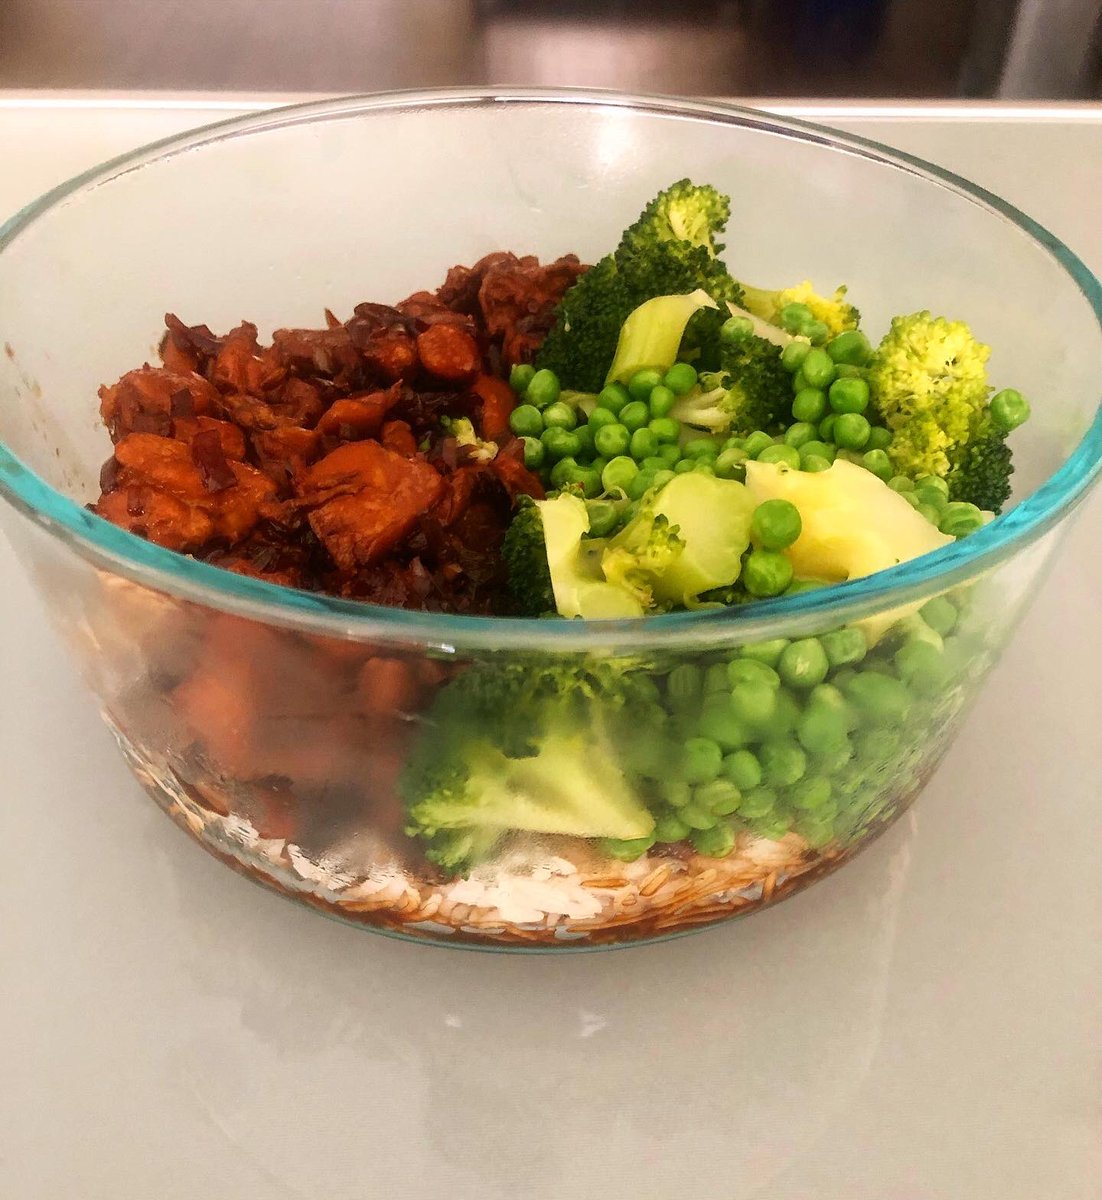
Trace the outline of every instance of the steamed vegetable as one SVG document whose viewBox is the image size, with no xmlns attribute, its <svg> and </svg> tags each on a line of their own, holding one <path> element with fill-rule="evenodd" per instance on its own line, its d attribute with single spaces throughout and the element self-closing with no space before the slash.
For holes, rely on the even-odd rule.
<svg viewBox="0 0 1102 1200">
<path fill-rule="evenodd" d="M 554 372 L 562 386 L 595 393 L 605 384 L 624 321 L 639 305 L 658 296 L 685 295 L 701 289 L 718 305 L 741 301 L 742 291 L 717 256 L 722 247 L 718 242 L 729 216 L 729 201 L 710 186 L 697 186 L 683 179 L 656 197 L 623 235 L 617 249 L 584 274 L 563 297 L 555 324 L 538 352 L 537 367 Z M 689 322 L 688 339 L 693 345 L 709 339 L 725 314 L 717 310 L 699 313 Z"/>
<path fill-rule="evenodd" d="M 998 512 L 1010 494 L 1011 455 L 1005 436 L 1028 412 L 1015 411 L 1009 421 L 1005 406 L 992 406 L 986 367 L 991 348 L 978 341 L 965 323 L 932 316 L 927 310 L 896 318 L 876 351 L 868 375 L 875 411 L 893 434 L 888 454 L 897 473 L 914 478 L 927 474 L 948 482 L 950 499 L 970 502 L 987 511 Z"/>
</svg>

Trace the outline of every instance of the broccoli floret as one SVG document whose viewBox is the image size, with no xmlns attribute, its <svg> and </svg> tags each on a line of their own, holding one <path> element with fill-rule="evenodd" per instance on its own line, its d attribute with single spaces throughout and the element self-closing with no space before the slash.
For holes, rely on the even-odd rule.
<svg viewBox="0 0 1102 1200">
<path fill-rule="evenodd" d="M 709 185 L 697 186 L 687 178 L 676 182 L 648 203 L 639 218 L 626 232 L 625 240 L 643 240 L 654 238 L 660 241 L 682 241 L 707 249 L 714 258 L 724 247 L 716 241 L 716 235 L 724 230 L 730 216 L 730 199 Z"/>
<path fill-rule="evenodd" d="M 521 501 L 505 538 L 502 551 L 508 570 L 510 590 L 521 616 L 540 616 L 557 612 L 560 616 L 593 619 L 612 619 L 644 615 L 644 608 L 631 590 L 605 580 L 601 570 L 600 553 L 604 543 L 586 537 L 589 531 L 589 515 L 583 498 L 571 492 L 565 492 L 544 501 Z"/>
<path fill-rule="evenodd" d="M 824 297 L 816 292 L 810 281 L 806 280 L 796 285 L 775 291 L 756 288 L 744 283 L 740 285 L 744 295 L 743 305 L 748 311 L 773 325 L 782 325 L 781 313 L 788 304 L 798 303 L 808 307 L 814 318 L 827 326 L 830 336 L 834 336 L 846 330 L 856 328 L 860 318 L 858 310 L 845 299 L 847 288 L 840 285 L 830 297 Z"/>
<path fill-rule="evenodd" d="M 996 513 L 1010 495 L 1011 452 L 991 416 L 986 365 L 991 349 L 977 340 L 965 323 L 936 317 L 925 311 L 895 318 L 875 354 L 868 373 L 874 410 L 894 434 L 887 452 L 897 473 L 915 478 L 927 473 L 947 480 L 951 498 L 969 501 Z"/>
<path fill-rule="evenodd" d="M 626 839 L 647 838 L 653 831 L 654 819 L 633 788 L 614 733 L 620 715 L 654 706 L 654 685 L 630 664 L 590 661 L 567 664 L 558 659 L 551 663 L 485 663 L 469 668 L 439 693 L 401 778 L 399 788 L 407 810 L 406 834 L 423 841 L 426 857 L 449 872 L 462 872 L 490 854 L 503 837 L 519 833 Z"/>
<path fill-rule="evenodd" d="M 665 515 L 655 512 L 652 505 L 643 505 L 634 518 L 612 538 L 602 553 L 601 564 L 605 579 L 633 595 L 644 610 L 654 608 L 654 587 L 657 580 L 670 569 L 685 547 L 678 530 Z"/>
<path fill-rule="evenodd" d="M 781 362 L 779 345 L 758 336 L 752 336 L 732 346 L 723 346 L 720 352 L 720 371 L 703 373 L 697 386 L 677 401 L 671 413 L 672 417 L 689 425 L 714 432 L 746 435 L 756 430 L 779 431 L 790 412 L 792 400 L 791 378 Z"/>
<path fill-rule="evenodd" d="M 542 517 L 536 501 L 531 497 L 523 495 L 518 498 L 516 511 L 506 532 L 502 547 L 502 556 L 507 569 L 509 590 L 519 616 L 537 617 L 555 612 L 555 600 L 548 564 Z"/>
<path fill-rule="evenodd" d="M 564 295 L 555 323 L 537 355 L 536 366 L 553 370 L 565 387 L 597 393 L 603 386 L 616 349 L 621 327 L 630 313 L 646 301 L 658 296 L 683 295 L 702 289 L 719 305 L 742 302 L 741 288 L 716 256 L 720 246 L 715 240 L 727 221 L 728 202 L 710 187 L 698 187 L 683 180 L 656 197 L 623 236 L 617 249 L 585 273 Z M 701 310 L 690 320 L 685 336 L 686 345 L 696 348 L 711 341 L 726 315 L 722 310 Z"/>
<path fill-rule="evenodd" d="M 998 513 L 1011 495 L 1010 476 L 1013 472 L 1012 452 L 1006 441 L 1006 433 L 997 429 L 988 420 L 957 457 L 947 477 L 950 499 L 969 502 L 986 511 Z"/>
</svg>

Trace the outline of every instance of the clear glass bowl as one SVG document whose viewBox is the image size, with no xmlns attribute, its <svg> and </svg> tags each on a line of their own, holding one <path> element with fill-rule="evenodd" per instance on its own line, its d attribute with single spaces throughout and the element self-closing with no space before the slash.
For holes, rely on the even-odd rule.
<svg viewBox="0 0 1102 1200">
<path fill-rule="evenodd" d="M 608 946 L 678 933 L 756 910 L 837 868 L 905 810 L 939 761 L 971 699 L 1015 626 L 1102 458 L 1100 285 L 1069 250 L 1007 203 L 937 168 L 857 138 L 720 104 L 583 93 L 509 90 L 393 94 L 300 106 L 217 125 L 137 152 L 70 182 L 18 214 L 0 232 L 0 489 L 11 503 L 6 529 L 74 651 L 136 775 L 163 810 L 215 855 L 252 878 L 364 928 L 453 945 L 538 949 Z M 930 307 L 967 320 L 992 347 L 993 382 L 1017 386 L 1034 400 L 1035 417 L 1015 435 L 1015 506 L 967 540 L 864 580 L 723 612 L 592 623 L 447 617 L 379 608 L 274 586 L 223 571 L 143 542 L 87 512 L 109 444 L 97 412 L 96 389 L 154 354 L 164 309 L 224 330 L 247 318 L 262 328 L 318 324 L 324 306 L 343 313 L 364 299 L 395 301 L 494 249 L 596 259 L 648 196 L 681 174 L 712 182 L 735 198 L 727 258 L 737 276 L 776 285 L 810 277 L 826 288 L 844 280 L 875 336 L 895 313 Z M 712 821 L 713 840 L 659 845 L 629 863 L 610 856 L 603 842 L 543 833 L 504 836 L 491 857 L 458 878 L 433 868 L 408 836 L 395 785 L 411 744 L 441 732 L 433 697 L 460 672 L 608 666 L 628 667 L 641 698 L 625 709 L 582 695 L 591 737 L 563 767 L 563 783 L 584 810 L 587 785 L 608 786 L 607 728 L 631 767 L 617 782 L 678 829 Z M 862 662 L 832 662 L 829 678 L 847 695 L 848 736 L 821 740 L 807 714 L 832 694 L 774 688 L 770 720 L 719 737 L 727 795 L 664 791 L 658 748 L 674 754 L 687 726 L 679 714 L 727 707 L 745 658 L 771 659 L 770 643 L 814 637 L 852 625 L 878 636 Z M 931 600 L 942 640 L 935 672 L 915 675 L 896 657 L 907 616 Z M 793 779 L 765 742 L 805 746 L 809 771 L 830 787 Z M 742 746 L 766 765 L 758 787 L 730 758 Z"/>
</svg>

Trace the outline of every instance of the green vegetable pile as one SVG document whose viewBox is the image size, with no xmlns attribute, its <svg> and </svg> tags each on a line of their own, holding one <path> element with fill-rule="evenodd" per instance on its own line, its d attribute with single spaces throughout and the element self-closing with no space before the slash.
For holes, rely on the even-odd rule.
<svg viewBox="0 0 1102 1200">
<path fill-rule="evenodd" d="M 997 514 L 1010 495 L 1011 453 L 1006 437 L 1029 416 L 1029 404 L 1011 387 L 995 392 L 986 375 L 990 352 L 963 323 L 921 312 L 897 317 L 877 346 L 868 340 L 844 287 L 820 296 L 808 281 L 770 292 L 732 277 L 719 255 L 731 204 L 713 188 L 682 179 L 650 202 L 616 247 L 570 288 L 535 362 L 514 366 L 509 380 L 518 398 L 509 423 L 549 495 L 520 501 L 503 547 L 513 615 L 597 619 L 743 604 L 869 574 L 972 533 Z M 441 689 L 402 781 L 410 834 L 440 869 L 460 874 L 521 836 L 589 838 L 607 855 L 630 861 L 657 847 L 680 844 L 712 858 L 732 853 L 741 832 L 774 839 L 793 831 L 815 848 L 849 837 L 918 787 L 916 773 L 935 758 L 940 732 L 962 704 L 964 684 L 991 656 L 965 588 L 913 608 L 797 640 L 755 644 L 673 662 L 600 660 L 481 663 Z"/>
</svg>

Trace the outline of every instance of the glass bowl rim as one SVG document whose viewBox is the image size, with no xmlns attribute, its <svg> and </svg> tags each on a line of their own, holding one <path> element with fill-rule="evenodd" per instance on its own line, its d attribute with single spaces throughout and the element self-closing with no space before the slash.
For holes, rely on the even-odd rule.
<svg viewBox="0 0 1102 1200">
<path fill-rule="evenodd" d="M 873 575 L 832 586 L 729 609 L 671 613 L 633 620 L 577 621 L 439 614 L 392 608 L 290 588 L 239 575 L 155 545 L 100 518 L 50 486 L 0 442 L 0 494 L 53 536 L 76 542 L 84 556 L 114 574 L 204 605 L 324 635 L 456 649 L 539 650 L 558 653 L 639 649 L 690 643 L 725 643 L 776 635 L 776 626 L 810 618 L 817 626 L 901 603 L 914 595 L 942 590 L 990 568 L 1033 541 L 1068 515 L 1102 473 L 1102 400 L 1091 425 L 1064 463 L 1019 504 L 964 540 Z M 1102 328 L 1102 283 L 1060 239 L 1001 197 L 939 166 L 861 136 L 725 102 L 579 88 L 470 87 L 388 91 L 295 104 L 220 121 L 149 143 L 79 174 L 28 204 L 0 226 L 0 255 L 20 234 L 68 200 L 131 171 L 210 144 L 288 126 L 390 112 L 518 105 L 582 105 L 752 129 L 823 146 L 911 174 L 959 195 L 1014 226 L 1058 262 L 1087 301 Z"/>
</svg>

